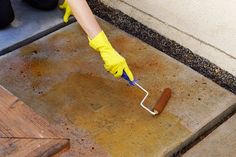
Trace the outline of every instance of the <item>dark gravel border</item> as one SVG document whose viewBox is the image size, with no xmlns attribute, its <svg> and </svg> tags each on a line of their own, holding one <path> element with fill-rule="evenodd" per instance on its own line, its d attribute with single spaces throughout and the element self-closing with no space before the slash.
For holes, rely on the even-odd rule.
<svg viewBox="0 0 236 157">
<path fill-rule="evenodd" d="M 236 95 L 236 77 L 212 63 L 210 61 L 195 54 L 189 49 L 182 46 L 174 41 L 167 38 L 161 35 L 157 32 L 151 29 L 125 14 L 118 10 L 105 5 L 98 0 L 87 0 L 94 14 L 106 21 L 112 24 L 130 34 L 138 38 L 148 44 L 165 53 L 166 54 L 179 61 L 213 81 L 222 87 L 230 91 Z"/>
</svg>

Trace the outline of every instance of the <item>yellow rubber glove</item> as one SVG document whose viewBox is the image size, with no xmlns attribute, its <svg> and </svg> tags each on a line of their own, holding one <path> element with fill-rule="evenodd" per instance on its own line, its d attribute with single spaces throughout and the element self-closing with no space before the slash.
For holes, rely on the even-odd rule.
<svg viewBox="0 0 236 157">
<path fill-rule="evenodd" d="M 65 2 L 61 5 L 59 5 L 60 10 L 61 9 L 64 9 L 65 11 L 65 12 L 63 19 L 66 24 L 67 23 L 69 19 L 70 16 L 73 15 L 71 9 L 66 0 L 63 1 Z"/>
<path fill-rule="evenodd" d="M 134 79 L 133 75 L 128 66 L 125 59 L 112 47 L 104 32 L 102 30 L 98 35 L 94 36 L 96 37 L 92 39 L 87 38 L 89 39 L 89 45 L 94 49 L 99 52 L 104 62 L 104 65 L 105 69 L 115 76 L 117 78 L 121 77 L 123 73 L 124 70 L 132 82 Z"/>
</svg>

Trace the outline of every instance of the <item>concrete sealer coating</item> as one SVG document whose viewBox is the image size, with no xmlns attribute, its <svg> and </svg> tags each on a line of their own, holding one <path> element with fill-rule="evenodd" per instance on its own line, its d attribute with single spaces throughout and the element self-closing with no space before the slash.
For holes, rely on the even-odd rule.
<svg viewBox="0 0 236 157">
<path fill-rule="evenodd" d="M 147 99 L 146 104 L 154 104 L 164 88 L 171 87 L 173 94 L 166 108 L 161 115 L 154 118 L 141 108 L 139 104 L 144 94 L 139 90 L 133 87 L 129 87 L 125 81 L 121 79 L 116 79 L 104 70 L 102 61 L 98 53 L 89 48 L 86 36 L 82 31 L 78 24 L 73 24 L 0 58 L 0 66 L 5 68 L 0 68 L 0 83 L 9 90 L 20 98 L 49 121 L 54 124 L 65 129 L 61 131 L 71 138 L 71 151 L 62 155 L 65 156 L 77 156 L 79 155 L 88 156 L 162 156 L 169 155 L 172 151 L 176 151 L 183 143 L 187 143 L 195 134 L 220 114 L 230 107 L 235 106 L 236 96 L 222 88 L 206 78 L 180 63 L 137 39 L 100 20 L 99 20 L 115 48 L 125 57 L 135 76 L 139 81 L 150 93 L 149 99 Z"/>
</svg>

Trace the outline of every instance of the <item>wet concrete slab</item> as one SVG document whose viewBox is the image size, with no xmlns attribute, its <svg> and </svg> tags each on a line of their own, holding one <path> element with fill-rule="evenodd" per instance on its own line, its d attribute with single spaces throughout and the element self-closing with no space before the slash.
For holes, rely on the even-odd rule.
<svg viewBox="0 0 236 157">
<path fill-rule="evenodd" d="M 234 157 L 236 153 L 236 132 L 235 134 L 236 128 L 236 115 L 235 115 L 229 119 L 223 124 L 203 140 L 191 149 L 185 154 L 184 153 L 183 157 L 197 157 L 201 156 L 214 157 Z"/>
<path fill-rule="evenodd" d="M 216 121 L 224 113 L 236 107 L 236 96 L 189 68 L 150 46 L 112 26 L 100 20 L 99 21 L 114 46 L 126 59 L 135 76 L 139 81 L 151 94 L 145 103 L 152 106 L 157 100 L 164 88 L 169 87 L 173 90 L 173 95 L 168 105 L 162 114 L 156 117 L 150 115 L 138 105 L 144 96 L 144 93 L 137 88 L 128 86 L 124 80 L 120 79 L 116 79 L 104 70 L 102 61 L 98 53 L 89 48 L 86 36 L 78 24 L 73 24 L 30 44 L 0 58 L 0 80 L 0 84 L 22 99 L 27 104 L 44 117 L 50 122 L 64 129 L 60 130 L 71 139 L 71 151 L 63 156 L 79 156 L 78 155 L 89 156 L 164 156 L 169 155 L 195 137 L 198 133 L 206 129 L 208 124 Z"/>
</svg>

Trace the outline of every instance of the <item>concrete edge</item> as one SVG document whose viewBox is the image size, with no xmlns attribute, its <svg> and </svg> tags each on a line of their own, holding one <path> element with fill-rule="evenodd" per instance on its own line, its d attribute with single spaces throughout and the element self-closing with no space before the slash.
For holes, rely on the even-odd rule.
<svg viewBox="0 0 236 157">
<path fill-rule="evenodd" d="M 232 105 L 209 122 L 206 124 L 194 134 L 190 136 L 187 140 L 183 141 L 182 142 L 182 143 L 171 151 L 167 153 L 166 157 L 178 157 L 185 153 L 186 152 L 198 143 L 213 131 L 226 121 L 236 113 L 236 103 L 235 103 Z"/>
<path fill-rule="evenodd" d="M 30 37 L 25 39 L 10 46 L 0 51 L 0 56 L 6 54 L 19 48 L 24 46 L 37 40 L 45 36 L 62 28 L 75 22 L 76 21 L 74 17 L 73 18 L 69 18 L 71 19 L 67 22 L 69 23 L 60 22 L 62 23 L 57 24 L 54 26 L 45 30 Z"/>
</svg>

